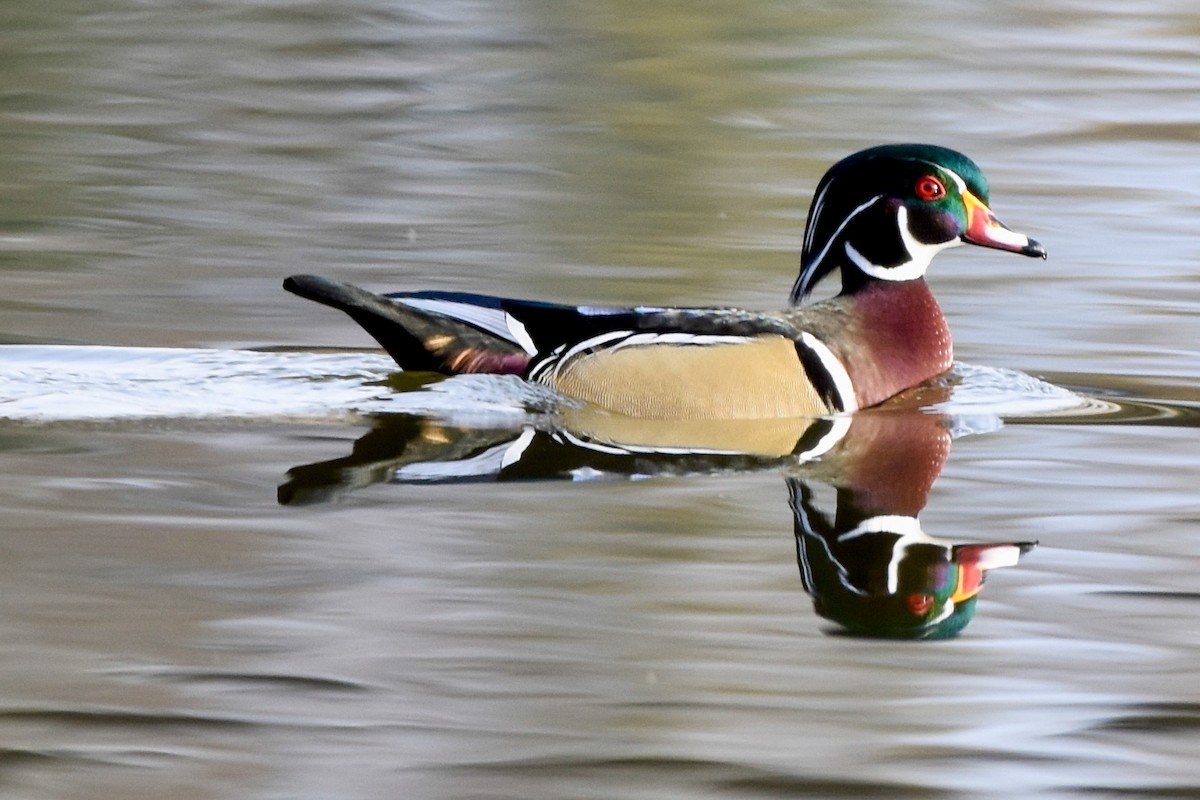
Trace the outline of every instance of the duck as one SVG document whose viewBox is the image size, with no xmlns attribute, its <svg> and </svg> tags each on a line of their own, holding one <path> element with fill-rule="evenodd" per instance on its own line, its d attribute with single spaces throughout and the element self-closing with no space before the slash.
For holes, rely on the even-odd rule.
<svg viewBox="0 0 1200 800">
<path fill-rule="evenodd" d="M 845 414 L 876 406 L 904 391 L 935 379 L 952 368 L 953 348 L 948 322 L 924 277 L 935 254 L 964 243 L 1044 259 L 1043 245 L 1005 226 L 991 210 L 987 177 L 969 157 L 947 147 L 926 144 L 886 144 L 859 151 L 835 163 L 817 184 L 807 216 L 799 270 L 784 310 L 768 311 L 725 308 L 571 305 L 451 291 L 410 291 L 381 294 L 326 277 L 295 274 L 282 284 L 289 292 L 347 313 L 406 371 L 516 375 L 602 412 L 634 418 L 696 421 L 812 417 Z M 807 302 L 818 283 L 836 273 L 840 276 L 841 290 L 821 301 Z"/>
<path fill-rule="evenodd" d="M 846 422 L 844 431 L 828 450 L 805 467 L 793 468 L 785 474 L 801 579 L 818 615 L 838 626 L 838 634 L 870 638 L 943 639 L 957 637 L 975 616 L 977 600 L 990 570 L 1017 565 L 1022 557 L 1038 545 L 1036 541 L 978 542 L 937 537 L 926 532 L 919 518 L 950 454 L 953 437 L 947 418 L 935 413 L 864 413 L 818 420 L 825 423 Z"/>
</svg>

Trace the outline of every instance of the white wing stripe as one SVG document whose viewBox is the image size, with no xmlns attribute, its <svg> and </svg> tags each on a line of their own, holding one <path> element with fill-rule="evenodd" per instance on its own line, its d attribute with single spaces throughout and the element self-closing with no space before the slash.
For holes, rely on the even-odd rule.
<svg viewBox="0 0 1200 800">
<path fill-rule="evenodd" d="M 569 360 L 591 349 L 598 348 L 607 343 L 632 335 L 631 331 L 619 330 L 621 331 L 613 331 L 586 339 L 574 345 L 563 354 L 559 360 L 560 364 Z"/>
<path fill-rule="evenodd" d="M 663 344 L 682 345 L 697 345 L 701 346 L 723 344 L 741 344 L 751 341 L 751 337 L 729 335 L 701 334 L 692 334 L 676 332 L 660 333 L 651 332 L 630 335 L 624 341 L 618 342 L 606 349 L 615 350 L 630 346 L 643 346 Z"/>
<path fill-rule="evenodd" d="M 518 344 L 531 356 L 536 354 L 537 348 L 524 324 L 517 318 L 506 312 L 505 317 L 508 329 L 512 335 L 513 340 Z"/>
<path fill-rule="evenodd" d="M 531 356 L 536 352 L 536 348 L 526 328 L 520 321 L 501 309 L 444 299 L 403 297 L 393 299 L 397 302 L 421 311 L 437 314 L 469 324 L 505 340 L 521 346 Z"/>
<path fill-rule="evenodd" d="M 682 447 L 676 446 L 652 446 L 608 443 L 593 439 L 575 435 L 565 431 L 563 433 L 566 440 L 579 447 L 606 453 L 620 455 L 648 454 L 716 456 L 741 454 L 736 450 Z"/>
<path fill-rule="evenodd" d="M 752 337 L 724 335 L 691 334 L 679 332 L 655 332 L 635 333 L 628 331 L 617 331 L 596 336 L 578 343 L 565 353 L 559 362 L 564 364 L 576 356 L 585 354 L 591 350 L 614 351 L 628 347 L 663 345 L 672 345 L 683 346 L 692 345 L 705 346 L 721 344 L 740 344 L 752 341 Z"/>
<path fill-rule="evenodd" d="M 741 344 L 753 341 L 755 337 L 708 334 L 694 334 L 679 332 L 651 332 L 635 333 L 626 329 L 604 333 L 581 341 L 564 350 L 561 346 L 535 365 L 528 375 L 529 380 L 544 382 L 545 377 L 555 381 L 572 360 L 599 351 L 614 351 L 628 347 L 663 345 L 688 346 L 707 346 L 723 344 Z"/>
</svg>

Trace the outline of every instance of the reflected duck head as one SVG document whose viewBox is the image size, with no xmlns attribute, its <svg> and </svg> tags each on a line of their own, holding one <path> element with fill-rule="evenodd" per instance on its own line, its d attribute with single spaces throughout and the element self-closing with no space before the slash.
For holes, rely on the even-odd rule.
<svg viewBox="0 0 1200 800">
<path fill-rule="evenodd" d="M 838 624 L 844 634 L 875 638 L 942 639 L 957 636 L 975 615 L 977 598 L 989 570 L 1013 565 L 1036 544 L 1031 542 L 982 543 L 957 543 L 925 535 L 915 517 L 884 516 L 867 519 L 847 530 L 818 531 L 798 528 L 797 543 L 802 576 L 818 615 Z"/>
</svg>

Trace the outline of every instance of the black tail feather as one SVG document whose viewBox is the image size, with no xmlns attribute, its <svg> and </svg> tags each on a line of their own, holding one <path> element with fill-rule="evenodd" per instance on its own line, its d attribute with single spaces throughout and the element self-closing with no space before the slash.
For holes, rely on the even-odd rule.
<svg viewBox="0 0 1200 800">
<path fill-rule="evenodd" d="M 286 278 L 283 289 L 302 297 L 344 311 L 378 342 L 403 369 L 410 371 L 430 371 L 451 374 L 465 372 L 515 372 L 528 361 L 528 356 L 517 346 L 461 321 L 409 307 L 400 302 L 352 285 L 313 275 L 299 275 Z"/>
</svg>

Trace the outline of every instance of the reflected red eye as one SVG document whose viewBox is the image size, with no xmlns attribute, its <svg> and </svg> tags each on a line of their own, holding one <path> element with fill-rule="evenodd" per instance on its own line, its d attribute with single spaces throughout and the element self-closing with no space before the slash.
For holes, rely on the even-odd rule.
<svg viewBox="0 0 1200 800">
<path fill-rule="evenodd" d="M 920 178 L 917 182 L 915 188 L 915 192 L 918 197 L 925 201 L 935 201 L 940 199 L 945 196 L 946 192 L 944 184 L 936 177 L 932 175 L 927 175 Z"/>
<path fill-rule="evenodd" d="M 908 609 L 913 616 L 919 617 L 923 617 L 928 614 L 933 605 L 933 599 L 931 596 L 922 594 L 913 594 L 906 597 L 906 602 Z"/>
</svg>

